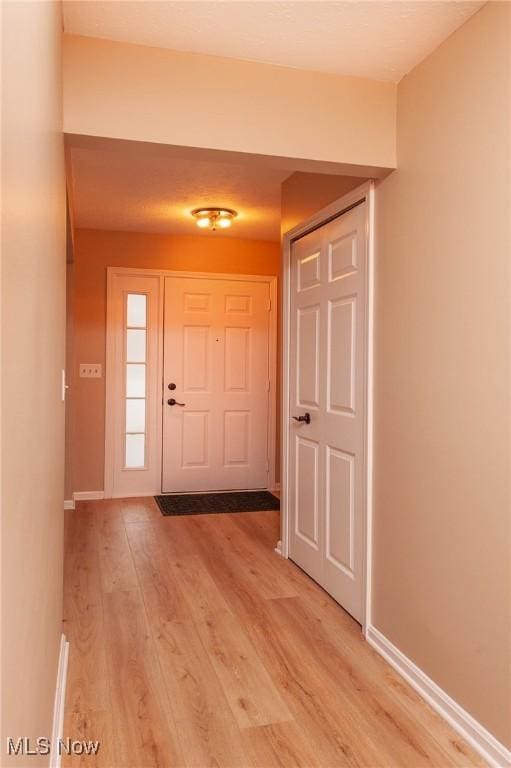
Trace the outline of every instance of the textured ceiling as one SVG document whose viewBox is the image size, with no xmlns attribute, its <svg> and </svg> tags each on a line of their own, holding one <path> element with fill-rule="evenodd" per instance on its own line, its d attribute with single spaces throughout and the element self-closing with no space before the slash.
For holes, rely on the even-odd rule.
<svg viewBox="0 0 511 768">
<path fill-rule="evenodd" d="M 138 152 L 132 148 L 105 149 L 70 146 L 69 153 L 72 182 L 73 215 L 75 227 L 175 234 L 201 234 L 205 236 L 219 236 L 197 228 L 190 214 L 193 208 L 201 206 L 223 206 L 236 209 L 239 214 L 231 229 L 222 231 L 221 236 L 278 241 L 280 232 L 280 204 L 281 184 L 291 171 L 262 166 L 206 161 L 202 159 L 184 158 Z"/>
<path fill-rule="evenodd" d="M 106 1 L 102 0 L 65 0 L 64 5 L 64 26 L 65 32 L 151 46 L 269 63 L 286 66 L 397 82 L 485 3 L 446 0 L 409 2 L 376 0 L 369 2 L 362 0 L 296 0 L 284 2 L 240 0 L 193 0 L 175 2 L 171 0 Z"/>
</svg>

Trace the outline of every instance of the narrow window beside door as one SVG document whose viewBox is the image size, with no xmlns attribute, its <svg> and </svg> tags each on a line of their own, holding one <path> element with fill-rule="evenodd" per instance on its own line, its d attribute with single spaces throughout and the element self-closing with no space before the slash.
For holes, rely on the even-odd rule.
<svg viewBox="0 0 511 768">
<path fill-rule="evenodd" d="M 143 469 L 146 465 L 146 392 L 147 366 L 147 294 L 127 293 L 126 297 L 125 326 L 125 378 L 126 382 L 125 393 L 125 469 Z"/>
</svg>

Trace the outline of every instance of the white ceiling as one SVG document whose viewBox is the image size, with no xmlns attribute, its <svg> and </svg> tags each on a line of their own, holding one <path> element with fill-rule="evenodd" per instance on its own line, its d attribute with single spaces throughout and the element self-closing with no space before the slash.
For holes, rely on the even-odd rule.
<svg viewBox="0 0 511 768">
<path fill-rule="evenodd" d="M 230 162 L 216 162 L 193 157 L 190 151 L 183 157 L 141 151 L 129 143 L 109 148 L 91 143 L 90 147 L 70 146 L 69 153 L 71 168 L 73 213 L 74 225 L 81 228 L 212 236 L 220 235 L 198 229 L 190 213 L 193 208 L 201 206 L 223 206 L 237 210 L 239 214 L 230 230 L 222 230 L 221 236 L 278 241 L 280 234 L 280 202 L 282 181 L 290 175 L 290 171 L 258 164 L 241 164 Z"/>
<path fill-rule="evenodd" d="M 416 0 L 412 2 L 374 0 L 370 2 L 363 0 L 295 0 L 284 2 L 269 0 L 190 0 L 186 1 L 162 0 L 65 0 L 64 5 L 64 27 L 66 32 L 156 47 L 269 63 L 298 68 L 397 82 L 485 3 L 447 0 Z"/>
</svg>

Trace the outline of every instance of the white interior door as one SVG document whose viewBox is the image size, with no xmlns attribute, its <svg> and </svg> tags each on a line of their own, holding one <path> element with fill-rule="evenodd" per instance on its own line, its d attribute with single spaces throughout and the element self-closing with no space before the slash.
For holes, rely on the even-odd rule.
<svg viewBox="0 0 511 768">
<path fill-rule="evenodd" d="M 163 447 L 162 486 L 164 492 L 182 492 L 266 488 L 268 484 L 269 344 L 269 283 L 236 280 L 183 277 L 166 277 L 165 282 L 164 344 Z"/>
<path fill-rule="evenodd" d="M 366 203 L 362 203 L 346 213 L 295 241 L 291 248 L 290 340 L 290 408 L 292 417 L 310 416 L 310 422 L 291 420 L 289 446 L 290 557 L 316 580 L 359 622 L 363 618 L 363 572 L 365 504 L 365 425 L 366 403 L 365 380 L 367 342 L 366 297 Z"/>
</svg>

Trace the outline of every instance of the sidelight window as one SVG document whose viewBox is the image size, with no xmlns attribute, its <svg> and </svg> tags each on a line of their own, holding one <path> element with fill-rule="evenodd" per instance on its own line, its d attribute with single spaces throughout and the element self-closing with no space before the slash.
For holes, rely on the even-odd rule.
<svg viewBox="0 0 511 768">
<path fill-rule="evenodd" d="M 125 435 L 125 448 L 124 463 L 126 469 L 140 469 L 146 467 L 146 410 L 147 406 L 146 395 L 147 367 L 147 294 L 140 294 L 128 293 L 126 297 L 125 326 Z"/>
</svg>

